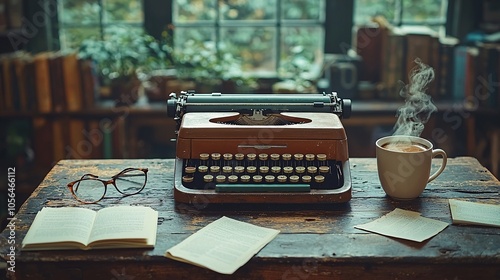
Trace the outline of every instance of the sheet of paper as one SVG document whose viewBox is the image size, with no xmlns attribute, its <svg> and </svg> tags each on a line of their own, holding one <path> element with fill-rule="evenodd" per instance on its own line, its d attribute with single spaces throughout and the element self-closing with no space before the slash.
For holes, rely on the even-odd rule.
<svg viewBox="0 0 500 280">
<path fill-rule="evenodd" d="M 167 250 L 165 256 L 170 258 L 204 267 L 223 274 L 232 274 L 249 260 L 278 234 L 279 230 L 266 228 L 235 220 L 227 217 L 222 217 L 196 232 L 177 245 Z"/>
<path fill-rule="evenodd" d="M 453 199 L 449 199 L 449 203 L 453 222 L 455 224 L 471 224 L 491 226 L 500 227 L 500 205 L 496 205 L 490 204 L 465 201 Z"/>
<path fill-rule="evenodd" d="M 428 218 L 423 217 L 417 212 L 396 208 L 395 210 L 374 221 L 364 224 L 355 226 L 355 228 L 372 232 L 387 236 L 421 242 L 432 237 L 437 234 L 448 226 L 448 223 Z"/>
</svg>

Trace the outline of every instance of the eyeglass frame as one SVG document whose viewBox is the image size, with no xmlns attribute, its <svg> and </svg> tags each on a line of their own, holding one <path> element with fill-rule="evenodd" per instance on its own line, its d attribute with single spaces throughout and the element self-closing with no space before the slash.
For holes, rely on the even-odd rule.
<svg viewBox="0 0 500 280">
<path fill-rule="evenodd" d="M 99 176 L 89 173 L 85 174 L 79 179 L 71 182 L 67 184 L 67 188 L 68 187 L 73 197 L 78 201 L 85 204 L 93 204 L 98 202 L 102 200 L 105 196 L 107 191 L 107 187 L 109 184 L 113 185 L 115 189 L 125 197 L 128 196 L 135 195 L 139 193 L 144 189 L 147 182 L 147 178 L 148 168 L 126 168 L 115 175 L 111 176 L 109 180 L 103 180 L 99 178 Z M 103 195 L 97 200 L 92 202 L 82 201 L 75 193 L 73 187 L 75 184 L 85 180 L 94 180 L 99 181 L 103 183 L 104 189 Z M 129 194 L 123 193 L 116 185 L 116 179 L 120 177 L 120 175 L 127 172 L 133 171 L 136 170 L 144 172 L 145 178 L 143 186 L 137 191 L 133 193 Z"/>
</svg>

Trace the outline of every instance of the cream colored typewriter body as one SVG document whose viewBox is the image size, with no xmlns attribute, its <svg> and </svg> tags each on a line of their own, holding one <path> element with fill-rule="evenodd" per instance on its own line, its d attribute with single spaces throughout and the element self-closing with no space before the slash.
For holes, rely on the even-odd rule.
<svg viewBox="0 0 500 280">
<path fill-rule="evenodd" d="M 220 203 L 288 203 L 341 203 L 351 200 L 351 184 L 347 138 L 340 118 L 350 115 L 350 100 L 340 99 L 336 93 L 310 94 L 201 94 L 190 92 L 182 92 L 179 96 L 173 93 L 167 102 L 168 114 L 176 119 L 178 124 L 174 180 L 174 197 L 177 202 L 195 204 Z"/>
</svg>

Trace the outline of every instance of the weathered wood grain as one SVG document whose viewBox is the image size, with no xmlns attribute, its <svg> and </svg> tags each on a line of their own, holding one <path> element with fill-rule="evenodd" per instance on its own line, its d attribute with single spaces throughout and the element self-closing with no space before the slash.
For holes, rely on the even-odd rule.
<svg viewBox="0 0 500 280">
<path fill-rule="evenodd" d="M 127 276 L 136 279 L 227 279 L 353 279 L 358 278 L 381 279 L 497 279 L 500 275 L 500 228 L 452 225 L 448 201 L 449 197 L 496 204 L 500 204 L 500 182 L 473 158 L 465 157 L 449 159 L 448 165 L 443 174 L 430 184 L 420 197 L 411 201 L 396 201 L 386 196 L 379 184 L 375 159 L 350 159 L 353 187 L 352 199 L 349 203 L 330 205 L 196 205 L 176 204 L 173 199 L 173 160 L 158 159 L 146 160 L 63 160 L 56 165 L 21 208 L 16 217 L 16 263 L 17 279 L 31 278 L 52 279 L 123 279 Z M 95 210 L 117 204 L 136 205 L 148 205 L 159 211 L 157 246 L 153 249 L 130 249 L 83 251 L 53 251 L 25 252 L 19 251 L 19 246 L 37 212 L 43 207 L 57 207 L 64 206 L 87 207 Z M 258 225 L 279 229 L 281 233 L 232 276 L 224 276 L 208 270 L 174 261 L 163 257 L 166 250 L 221 216 L 226 216 Z M 97 204 L 82 205 L 73 199 L 66 185 L 87 172 L 102 176 L 114 175 L 126 167 L 149 167 L 147 186 L 143 192 L 134 196 L 122 197 L 109 187 L 106 199 Z M 423 216 L 451 223 L 446 229 L 436 236 L 422 243 L 400 240 L 358 230 L 353 226 L 371 221 L 395 209 L 400 208 L 420 212 Z M 9 233 L 6 229 L 0 236 L 0 254 L 6 261 L 9 245 L 7 239 Z"/>
</svg>

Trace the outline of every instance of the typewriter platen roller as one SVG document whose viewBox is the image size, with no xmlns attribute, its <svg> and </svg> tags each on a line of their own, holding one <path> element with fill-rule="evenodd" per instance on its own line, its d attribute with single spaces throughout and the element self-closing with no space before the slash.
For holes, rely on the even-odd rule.
<svg viewBox="0 0 500 280">
<path fill-rule="evenodd" d="M 173 93 L 167 103 L 167 114 L 177 120 L 178 124 L 174 178 L 174 197 L 177 202 L 196 204 L 219 203 L 337 203 L 350 201 L 351 195 L 351 183 L 347 139 L 345 131 L 339 119 L 350 116 L 350 100 L 339 98 L 336 93 L 305 94 L 234 94 L 182 92 L 178 95 Z"/>
</svg>

